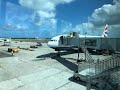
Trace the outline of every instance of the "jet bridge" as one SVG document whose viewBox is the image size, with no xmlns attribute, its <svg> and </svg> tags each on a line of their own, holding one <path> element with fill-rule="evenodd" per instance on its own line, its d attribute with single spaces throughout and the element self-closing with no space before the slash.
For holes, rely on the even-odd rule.
<svg viewBox="0 0 120 90">
<path fill-rule="evenodd" d="M 66 36 L 68 37 L 64 37 L 62 40 L 62 42 L 65 42 L 61 44 L 60 42 L 60 45 L 68 46 L 72 46 L 79 47 L 81 48 L 85 46 L 88 50 L 89 48 L 89 51 L 95 50 L 100 53 L 105 53 L 107 50 L 109 53 L 110 54 L 116 52 L 120 52 L 120 47 L 119 49 L 120 45 L 120 38 L 109 38 L 95 37 L 90 36 L 92 37 L 87 36 L 89 37 L 78 37 L 72 36 L 74 37 Z"/>
</svg>

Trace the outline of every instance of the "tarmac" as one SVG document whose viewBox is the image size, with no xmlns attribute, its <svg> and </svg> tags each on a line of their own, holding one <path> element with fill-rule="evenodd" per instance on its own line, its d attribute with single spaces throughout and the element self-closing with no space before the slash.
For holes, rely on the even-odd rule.
<svg viewBox="0 0 120 90">
<path fill-rule="evenodd" d="M 31 45 L 35 45 L 38 43 L 34 42 L 28 42 L 12 41 L 11 45 L 9 46 L 3 46 L 3 42 L 0 42 L 0 90 L 86 90 L 86 86 L 76 82 L 72 81 L 73 72 L 77 70 L 77 53 L 72 53 L 62 52 L 62 55 L 59 57 L 55 56 L 58 54 L 56 54 L 57 52 L 47 46 L 47 43 L 42 43 L 42 46 L 38 46 L 38 48 L 25 49 L 25 48 L 29 48 Z M 19 47 L 21 48 L 19 52 L 12 55 L 10 52 L 7 52 L 9 47 Z M 97 58 L 99 58 L 103 59 L 110 56 L 94 55 L 93 56 L 97 61 Z M 84 54 L 82 53 L 80 53 L 80 58 L 84 58 Z"/>
</svg>

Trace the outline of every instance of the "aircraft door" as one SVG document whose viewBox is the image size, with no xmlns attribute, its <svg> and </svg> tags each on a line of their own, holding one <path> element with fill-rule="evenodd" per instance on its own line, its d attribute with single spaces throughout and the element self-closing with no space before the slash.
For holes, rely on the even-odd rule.
<svg viewBox="0 0 120 90">
<path fill-rule="evenodd" d="M 61 36 L 60 39 L 60 44 L 63 45 L 67 45 L 67 40 L 65 36 Z"/>
<path fill-rule="evenodd" d="M 60 40 L 60 41 L 63 46 L 64 42 L 64 37 L 62 36 L 61 35 Z"/>
</svg>

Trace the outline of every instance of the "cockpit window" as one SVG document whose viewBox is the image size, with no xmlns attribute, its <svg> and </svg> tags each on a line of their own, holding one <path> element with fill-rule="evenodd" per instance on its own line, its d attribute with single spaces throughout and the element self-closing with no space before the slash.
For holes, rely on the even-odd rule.
<svg viewBox="0 0 120 90">
<path fill-rule="evenodd" d="M 53 41 L 57 42 L 57 40 L 50 39 L 52 40 L 49 41 Z"/>
</svg>

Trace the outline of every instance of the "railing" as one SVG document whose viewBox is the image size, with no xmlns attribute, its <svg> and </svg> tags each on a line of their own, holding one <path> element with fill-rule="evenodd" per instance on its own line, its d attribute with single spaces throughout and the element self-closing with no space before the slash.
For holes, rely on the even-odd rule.
<svg viewBox="0 0 120 90">
<path fill-rule="evenodd" d="M 118 69 L 115 69 L 120 67 L 120 56 L 118 55 L 113 55 L 112 57 L 102 60 L 102 61 L 98 59 L 97 62 L 94 62 L 94 60 L 89 53 L 87 49 L 86 49 L 86 60 L 87 58 L 86 62 L 78 65 L 78 72 L 80 72 L 86 69 L 89 69 L 90 72 L 87 73 L 91 73 L 91 69 L 93 74 L 94 72 L 94 75 L 100 74 L 108 71 L 108 73 L 111 73 L 115 71 L 116 70 Z M 85 49 L 83 48 L 82 48 L 84 52 L 85 52 Z"/>
<path fill-rule="evenodd" d="M 113 57 L 100 61 L 98 60 L 95 65 L 95 73 L 97 74 L 107 70 L 113 69 L 119 67 L 120 67 L 120 57 L 116 55 L 113 56 Z"/>
<path fill-rule="evenodd" d="M 103 80 L 104 83 L 108 83 L 106 84 L 108 85 L 114 90 L 120 90 L 120 71 L 119 73 L 120 67 L 120 55 L 116 55 L 116 54 L 112 56 L 109 58 L 102 60 L 97 59 L 96 61 L 92 58 L 87 49 L 86 50 L 85 52 L 85 48 L 82 48 L 83 51 L 86 55 L 86 62 L 79 63 L 78 66 L 78 71 L 80 75 L 88 76 L 92 76 L 93 79 L 94 77 L 94 79 L 98 77 L 102 77 L 101 76 L 106 78 L 107 77 L 108 77 L 107 81 L 105 81 Z"/>
</svg>

